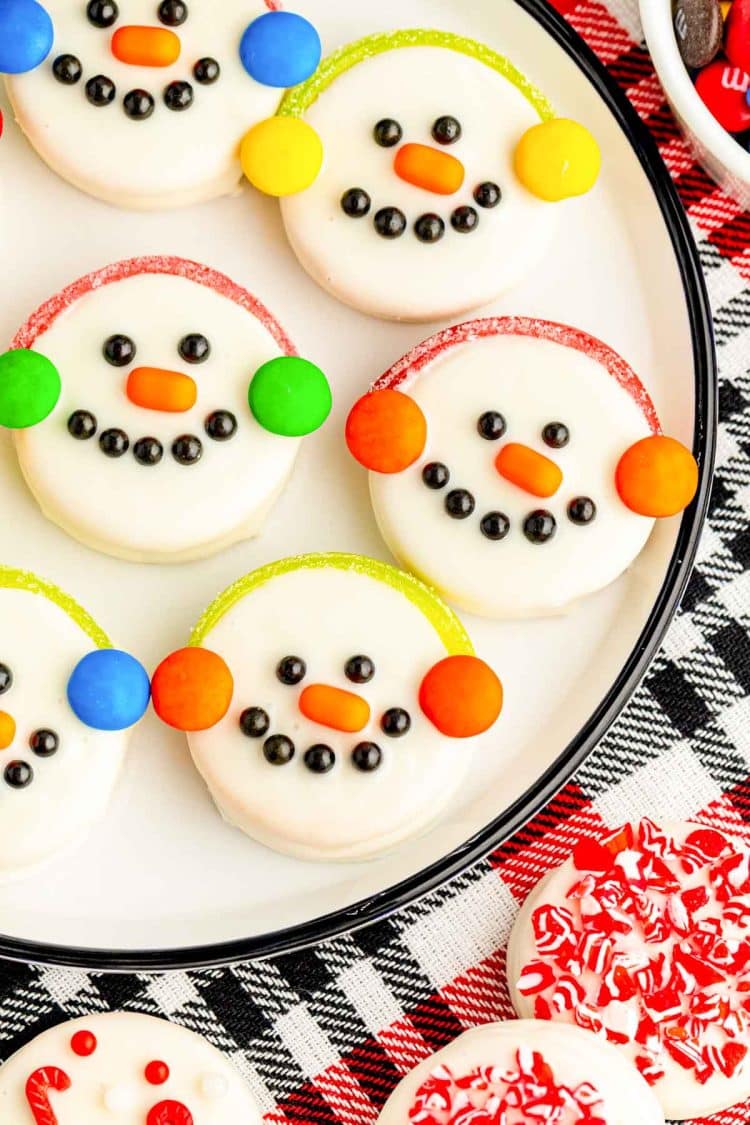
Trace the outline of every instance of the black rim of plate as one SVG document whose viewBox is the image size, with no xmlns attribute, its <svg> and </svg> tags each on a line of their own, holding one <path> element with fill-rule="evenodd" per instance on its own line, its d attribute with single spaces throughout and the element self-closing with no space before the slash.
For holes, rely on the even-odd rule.
<svg viewBox="0 0 750 1125">
<path fill-rule="evenodd" d="M 533 786 L 492 822 L 446 856 L 407 879 L 342 910 L 269 934 L 202 946 L 159 950 L 111 950 L 64 947 L 0 936 L 0 956 L 27 962 L 112 971 L 159 971 L 207 967 L 258 959 L 301 949 L 384 918 L 415 901 L 470 866 L 520 829 L 562 789 L 615 720 L 644 676 L 678 606 L 689 579 L 709 501 L 716 440 L 717 410 L 717 373 L 710 308 L 700 262 L 685 213 L 656 143 L 623 93 L 590 48 L 545 0 L 515 0 L 573 59 L 602 98 L 629 141 L 650 182 L 670 236 L 683 285 L 693 344 L 695 379 L 694 450 L 701 466 L 699 492 L 682 520 L 677 542 L 662 586 L 643 631 L 610 691 L 577 735 Z"/>
</svg>

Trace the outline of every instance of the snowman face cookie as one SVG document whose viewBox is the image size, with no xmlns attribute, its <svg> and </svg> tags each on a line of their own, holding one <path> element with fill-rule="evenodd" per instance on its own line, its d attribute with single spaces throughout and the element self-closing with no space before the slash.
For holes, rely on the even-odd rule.
<svg viewBox="0 0 750 1125">
<path fill-rule="evenodd" d="M 475 656 L 460 622 L 424 585 L 384 564 L 352 555 L 314 555 L 274 563 L 237 583 L 217 599 L 193 634 L 190 647 L 168 657 L 152 678 L 154 705 L 164 722 L 189 732 L 190 751 L 221 812 L 229 822 L 270 847 L 309 859 L 348 859 L 372 855 L 426 829 L 453 798 L 471 763 L 471 746 L 457 741 L 483 732 L 499 717 L 503 691 L 493 671 Z"/>
<path fill-rule="evenodd" d="M 351 453 L 369 470 L 374 514 L 385 540 L 402 564 L 436 587 L 449 601 L 472 613 L 499 618 L 555 613 L 613 581 L 638 555 L 652 531 L 654 517 L 676 514 L 692 500 L 699 474 L 691 454 L 677 442 L 662 436 L 649 394 L 626 363 L 612 350 L 583 332 L 542 321 L 508 318 L 469 322 L 432 337 L 395 365 L 351 411 L 346 434 Z"/>
<path fill-rule="evenodd" d="M 557 1026 L 534 1020 L 491 1023 L 466 1032 L 435 1054 L 421 1063 L 400 1082 L 380 1113 L 377 1125 L 448 1125 L 462 1121 L 482 1123 L 501 1122 L 505 1125 L 578 1125 L 588 1122 L 592 1125 L 665 1125 L 659 1104 L 643 1079 L 618 1054 L 614 1047 L 577 1028 Z"/>
<path fill-rule="evenodd" d="M 87 1016 L 49 1029 L 20 1050 L 0 1068 L 0 1118 L 9 1125 L 111 1125 L 115 1121 L 120 1125 L 226 1125 L 230 1122 L 260 1125 L 261 1115 L 245 1083 L 227 1060 L 199 1035 L 165 1020 L 128 1011 Z"/>
<path fill-rule="evenodd" d="M 320 426 L 331 407 L 331 395 L 325 378 L 315 366 L 299 358 L 279 324 L 250 294 L 210 269 L 178 259 L 147 258 L 121 263 L 79 281 L 35 313 L 0 360 L 0 423 L 13 428 L 22 472 L 45 514 L 86 545 L 127 559 L 169 562 L 201 557 L 257 533 L 292 470 L 302 435 Z"/>
<path fill-rule="evenodd" d="M 243 145 L 243 165 L 249 179 L 262 189 L 282 196 L 283 220 L 294 251 L 313 278 L 342 301 L 377 317 L 418 321 L 442 318 L 484 304 L 520 280 L 538 261 L 551 241 L 560 209 L 538 193 L 546 190 L 554 198 L 589 189 L 599 170 L 599 154 L 594 141 L 581 126 L 557 119 L 546 98 L 506 59 L 482 44 L 444 32 L 414 30 L 373 36 L 345 48 L 324 61 L 317 75 L 287 96 L 280 109 L 278 152 L 266 124 L 250 131 Z M 282 142 L 299 144 L 299 179 L 287 169 L 278 172 Z M 324 156 L 321 173 L 305 189 L 303 180 L 306 164 L 315 175 L 309 133 L 318 137 Z M 567 150 L 569 159 L 554 171 L 555 151 Z M 539 186 L 531 173 L 541 162 L 546 166 Z M 578 175 L 583 165 L 589 170 L 584 183 Z"/>
<path fill-rule="evenodd" d="M 127 744 L 127 729 L 140 719 L 149 701 L 149 681 L 144 669 L 132 657 L 110 648 L 108 639 L 88 615 L 62 592 L 28 573 L 0 568 L 0 823 L 0 878 L 24 871 L 78 843 L 105 810 L 121 768 Z"/>
<path fill-rule="evenodd" d="M 269 10 L 260 0 L 221 0 L 219 7 L 210 0 L 47 0 L 41 6 L 34 0 L 12 0 L 0 14 L 0 70 L 9 73 L 8 88 L 18 122 L 36 150 L 51 167 L 75 186 L 115 205 L 142 209 L 171 207 L 195 203 L 235 191 L 240 181 L 239 143 L 248 129 L 277 110 L 282 87 L 304 80 L 314 69 L 320 57 L 320 42 L 313 28 L 299 16 Z"/>
</svg>

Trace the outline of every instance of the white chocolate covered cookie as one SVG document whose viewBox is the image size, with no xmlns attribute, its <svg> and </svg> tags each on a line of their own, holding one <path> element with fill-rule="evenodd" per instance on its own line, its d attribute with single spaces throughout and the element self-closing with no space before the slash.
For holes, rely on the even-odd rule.
<svg viewBox="0 0 750 1125">
<path fill-rule="evenodd" d="M 117 206 L 143 209 L 173 207 L 196 203 L 235 191 L 241 182 L 240 143 L 246 131 L 276 111 L 283 88 L 301 82 L 313 72 L 320 58 L 320 39 L 309 23 L 296 14 L 267 10 L 273 5 L 254 0 L 88 0 L 11 0 L 0 7 L 0 72 L 8 73 L 7 86 L 19 124 L 35 149 L 53 170 L 77 187 Z"/>
<path fill-rule="evenodd" d="M 590 190 L 599 174 L 600 156 L 595 140 L 580 124 L 556 117 L 550 103 L 509 60 L 482 43 L 435 29 L 405 29 L 377 34 L 344 47 L 323 61 L 315 75 L 284 98 L 273 130 L 267 121 L 249 131 L 243 143 L 242 160 L 246 175 L 259 189 L 281 197 L 283 218 L 289 240 L 302 265 L 318 283 L 342 301 L 373 316 L 422 322 L 453 315 L 486 303 L 521 280 L 547 251 L 560 217 L 560 200 Z"/>
<path fill-rule="evenodd" d="M 622 1059 L 614 1048 L 579 1029 L 529 1020 L 489 1024 L 466 1032 L 410 1072 L 396 1088 L 381 1112 L 377 1125 L 592 1125 L 663 1125 L 664 1119 L 657 1100 L 641 1077 Z"/>
<path fill-rule="evenodd" d="M 250 293 L 215 271 L 183 259 L 152 257 L 121 262 L 78 281 L 35 312 L 0 359 L 0 424 L 12 429 L 22 472 L 45 515 L 87 546 L 133 561 L 176 562 L 203 557 L 258 533 L 292 471 L 302 436 L 320 427 L 331 409 L 331 393 L 322 371 L 297 355 L 282 327 Z"/>
<path fill-rule="evenodd" d="M 692 500 L 699 475 L 691 454 L 677 442 L 662 435 L 654 406 L 638 377 L 617 353 L 586 333 L 559 324 L 519 317 L 469 321 L 431 337 L 394 365 L 352 409 L 345 432 L 351 453 L 369 470 L 372 505 L 381 533 L 397 559 L 461 609 L 494 619 L 557 613 L 613 581 L 633 562 L 650 536 L 655 518 L 676 514 Z"/>
<path fill-rule="evenodd" d="M 9 1125 L 113 1125 L 241 1125 L 260 1125 L 262 1117 L 247 1086 L 233 1066 L 202 1037 L 183 1027 L 159 1018 L 130 1012 L 97 1013 L 50 1028 L 21 1049 L 0 1068 L 0 1120 Z"/>
<path fill-rule="evenodd" d="M 576 1025 L 615 1045 L 651 1084 L 668 1119 L 702 1118 L 750 1098 L 750 1017 L 747 1000 L 750 989 L 750 847 L 715 829 L 686 823 L 660 827 L 645 819 L 640 824 L 627 825 L 606 841 L 582 840 L 568 860 L 542 880 L 527 898 L 513 930 L 508 951 L 508 980 L 515 1009 L 522 1018 L 531 1015 L 563 1025 Z"/>
<path fill-rule="evenodd" d="M 122 766 L 127 744 L 127 730 L 141 718 L 149 701 L 149 679 L 143 667 L 129 655 L 111 648 L 108 638 L 83 609 L 64 593 L 31 574 L 0 567 L 0 878 L 20 874 L 78 844 L 105 811 Z"/>
<path fill-rule="evenodd" d="M 453 799 L 472 762 L 472 744 L 460 742 L 489 728 L 501 713 L 502 689 L 496 674 L 476 656 L 460 622 L 427 587 L 390 566 L 361 556 L 328 554 L 282 560 L 243 578 L 217 598 L 192 634 L 190 647 L 168 656 L 152 677 L 154 708 L 164 721 L 187 732 L 194 760 L 225 820 L 272 848 L 310 859 L 353 859 L 373 855 L 425 830 Z"/>
</svg>

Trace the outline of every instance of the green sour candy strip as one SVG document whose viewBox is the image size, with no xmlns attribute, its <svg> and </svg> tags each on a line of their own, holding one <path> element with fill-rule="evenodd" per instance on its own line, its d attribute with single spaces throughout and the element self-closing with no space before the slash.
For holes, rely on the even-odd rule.
<svg viewBox="0 0 750 1125">
<path fill-rule="evenodd" d="M 57 368 L 46 356 L 32 350 L 16 349 L 0 355 L 0 425 L 9 429 L 22 429 L 34 426 L 49 416 L 57 404 L 61 391 L 61 380 Z"/>
<path fill-rule="evenodd" d="M 258 423 L 269 432 L 286 437 L 302 437 L 320 428 L 331 412 L 332 396 L 327 379 L 319 368 L 307 360 L 293 356 L 280 356 L 261 366 L 251 381 L 248 394 L 250 408 Z"/>
<path fill-rule="evenodd" d="M 44 597 L 56 605 L 71 618 L 99 649 L 108 649 L 112 647 L 110 639 L 86 610 L 69 595 L 51 583 L 30 572 L 0 565 L 0 589 L 16 589 Z"/>
<path fill-rule="evenodd" d="M 402 29 L 392 32 L 378 33 L 349 44 L 336 51 L 323 61 L 313 76 L 305 82 L 287 92 L 280 104 L 277 115 L 300 117 L 308 110 L 339 76 L 367 59 L 395 49 L 413 47 L 438 47 L 452 50 L 472 58 L 493 70 L 515 86 L 536 111 L 543 122 L 557 116 L 550 100 L 508 59 L 483 43 L 450 32 L 428 29 Z"/>
</svg>

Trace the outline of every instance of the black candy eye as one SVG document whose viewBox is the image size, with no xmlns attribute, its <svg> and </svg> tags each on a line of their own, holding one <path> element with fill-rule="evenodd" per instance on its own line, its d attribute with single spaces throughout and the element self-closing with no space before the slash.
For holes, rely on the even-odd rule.
<svg viewBox="0 0 750 1125">
<path fill-rule="evenodd" d="M 496 411 L 487 411 L 480 416 L 477 423 L 477 429 L 480 436 L 489 441 L 499 440 L 505 433 L 507 429 L 507 424 L 503 415 Z"/>
<path fill-rule="evenodd" d="M 556 449 L 562 448 L 568 444 L 570 439 L 570 433 L 568 427 L 564 424 L 560 422 L 553 422 L 546 425 L 542 432 L 543 441 L 550 447 Z"/>
<path fill-rule="evenodd" d="M 216 82 L 220 76 L 221 70 L 219 63 L 214 59 L 210 57 L 204 57 L 197 61 L 193 69 L 193 74 L 196 81 L 203 85 L 210 85 Z"/>
<path fill-rule="evenodd" d="M 4 694 L 9 691 L 13 683 L 13 677 L 10 667 L 3 663 L 0 663 L 0 695 Z"/>
<path fill-rule="evenodd" d="M 122 367 L 132 362 L 136 354 L 136 345 L 130 337 L 122 334 L 115 334 L 106 340 L 103 347 L 104 357 L 109 364 L 116 367 Z"/>
<path fill-rule="evenodd" d="M 72 437 L 78 440 L 89 440 L 96 434 L 97 426 L 97 421 L 95 416 L 88 411 L 82 410 L 77 410 L 70 415 L 67 424 L 68 431 Z"/>
<path fill-rule="evenodd" d="M 33 769 L 24 761 L 17 760 L 9 762 L 4 771 L 4 778 L 6 782 L 11 788 L 20 789 L 26 788 L 33 781 Z"/>
<path fill-rule="evenodd" d="M 352 682 L 358 684 L 362 684 L 370 682 L 373 678 L 375 674 L 375 666 L 372 660 L 368 657 L 364 655 L 355 655 L 348 660 L 345 667 L 345 675 Z"/>
<path fill-rule="evenodd" d="M 208 340 L 204 335 L 197 333 L 191 333 L 182 338 L 178 346 L 179 354 L 185 362 L 192 364 L 200 364 L 204 362 L 209 358 L 211 351 L 211 347 Z"/>
<path fill-rule="evenodd" d="M 480 528 L 483 535 L 488 539 L 492 541 L 501 541 L 508 535 L 510 528 L 510 519 L 503 513 L 498 511 L 494 511 L 486 514 L 482 519 L 480 523 Z"/>
<path fill-rule="evenodd" d="M 56 79 L 63 85 L 74 85 L 79 81 L 82 75 L 82 67 L 79 59 L 75 56 L 71 54 L 64 54 L 57 57 L 52 64 L 53 73 Z"/>
<path fill-rule="evenodd" d="M 374 139 L 378 145 L 385 148 L 389 148 L 393 147 L 399 143 L 403 136 L 403 132 L 402 128 L 398 122 L 392 119 L 384 118 L 377 123 L 374 128 Z"/>
<path fill-rule="evenodd" d="M 524 534 L 529 541 L 535 544 L 542 544 L 552 539 L 556 533 L 557 525 L 554 516 L 547 510 L 539 509 L 529 514 L 524 523 Z"/>
<path fill-rule="evenodd" d="M 295 747 L 293 742 L 287 737 L 283 735 L 273 735 L 264 742 L 263 749 L 263 753 L 266 760 L 273 765 L 284 765 L 289 763 L 293 758 L 295 754 Z"/>
<path fill-rule="evenodd" d="M 378 768 L 382 761 L 382 751 L 378 745 L 372 742 L 361 742 L 355 748 L 352 754 L 352 760 L 355 767 L 362 772 L 371 772 Z"/>
<path fill-rule="evenodd" d="M 322 774 L 329 772 L 335 765 L 335 753 L 330 747 L 324 744 L 316 744 L 308 749 L 304 755 L 304 762 L 306 767 L 313 773 Z"/>
<path fill-rule="evenodd" d="M 167 86 L 164 92 L 164 101 L 167 108 L 176 112 L 181 112 L 189 108 L 193 103 L 194 98 L 193 89 L 190 83 L 186 81 L 174 81 Z"/>
<path fill-rule="evenodd" d="M 105 107 L 113 102 L 116 94 L 116 88 L 114 82 L 108 77 L 104 75 L 97 75 L 88 80 L 86 84 L 86 97 L 91 104 L 97 107 Z"/>
<path fill-rule="evenodd" d="M 124 455 L 128 451 L 130 443 L 127 434 L 119 429 L 113 428 L 104 431 L 100 436 L 99 443 L 102 452 L 107 456 L 111 458 L 118 458 Z"/>
<path fill-rule="evenodd" d="M 461 138 L 462 132 L 462 128 L 458 120 L 454 116 L 446 115 L 438 118 L 433 125 L 432 132 L 433 139 L 438 143 L 445 146 L 454 144 Z"/>
<path fill-rule="evenodd" d="M 136 441 L 133 448 L 133 453 L 136 460 L 139 464 L 146 466 L 153 466 L 161 462 L 164 450 L 162 444 L 155 437 L 144 437 Z"/>
<path fill-rule="evenodd" d="M 295 655 L 291 655 L 283 658 L 279 663 L 277 667 L 276 674 L 281 683 L 290 686 L 296 685 L 302 681 L 306 674 L 307 669 L 305 661 Z"/>
<path fill-rule="evenodd" d="M 221 442 L 230 440 L 235 434 L 238 428 L 238 424 L 236 416 L 232 412 L 225 410 L 213 411 L 206 419 L 205 424 L 205 430 L 209 437 L 216 441 Z"/>
<path fill-rule="evenodd" d="M 188 19 L 188 9 L 186 4 L 181 0 L 162 0 L 158 9 L 158 18 L 164 24 L 171 27 L 183 24 Z"/>
<path fill-rule="evenodd" d="M 585 525 L 590 523 L 595 519 L 597 512 L 596 505 L 592 499 L 588 497 L 575 497 L 569 504 L 567 510 L 569 519 L 575 524 L 580 525 Z"/>
<path fill-rule="evenodd" d="M 239 724 L 241 731 L 246 737 L 255 738 L 263 737 L 267 734 L 270 727 L 270 718 L 266 711 L 259 707 L 252 707 L 243 711 L 240 717 Z"/>
<path fill-rule="evenodd" d="M 180 464 L 188 466 L 196 464 L 201 459 L 203 452 L 203 446 L 199 438 L 194 435 L 186 434 L 178 437 L 172 444 L 172 454 L 175 460 Z"/>
<path fill-rule="evenodd" d="M 466 489 L 455 489 L 448 493 L 445 498 L 445 507 L 448 514 L 454 519 L 463 520 L 468 518 L 473 514 L 475 507 L 475 500 L 472 494 Z"/>
<path fill-rule="evenodd" d="M 396 738 L 404 736 L 410 730 L 411 724 L 411 719 L 409 713 L 403 709 L 399 708 L 391 708 L 384 713 L 381 719 L 381 730 L 389 737 Z"/>
<path fill-rule="evenodd" d="M 53 756 L 59 748 L 60 741 L 58 735 L 54 731 L 47 729 L 38 729 L 31 736 L 29 742 L 30 747 L 37 756 L 45 758 Z"/>
<path fill-rule="evenodd" d="M 422 469 L 422 478 L 425 485 L 429 488 L 436 491 L 445 487 L 450 479 L 450 472 L 447 466 L 440 462 L 430 462 Z"/>
<path fill-rule="evenodd" d="M 94 26 L 98 28 L 107 28 L 113 25 L 119 16 L 119 11 L 117 3 L 112 0 L 89 0 L 86 11 L 89 22 Z"/>
<path fill-rule="evenodd" d="M 354 218 L 358 218 L 365 217 L 369 212 L 371 208 L 371 198 L 365 190 L 360 188 L 351 188 L 344 193 L 341 200 L 342 209 L 347 216 Z"/>
<path fill-rule="evenodd" d="M 474 192 L 474 201 L 481 207 L 487 209 L 491 209 L 495 207 L 500 203 L 502 196 L 501 190 L 499 186 L 492 182 L 485 182 L 478 185 Z"/>
</svg>

